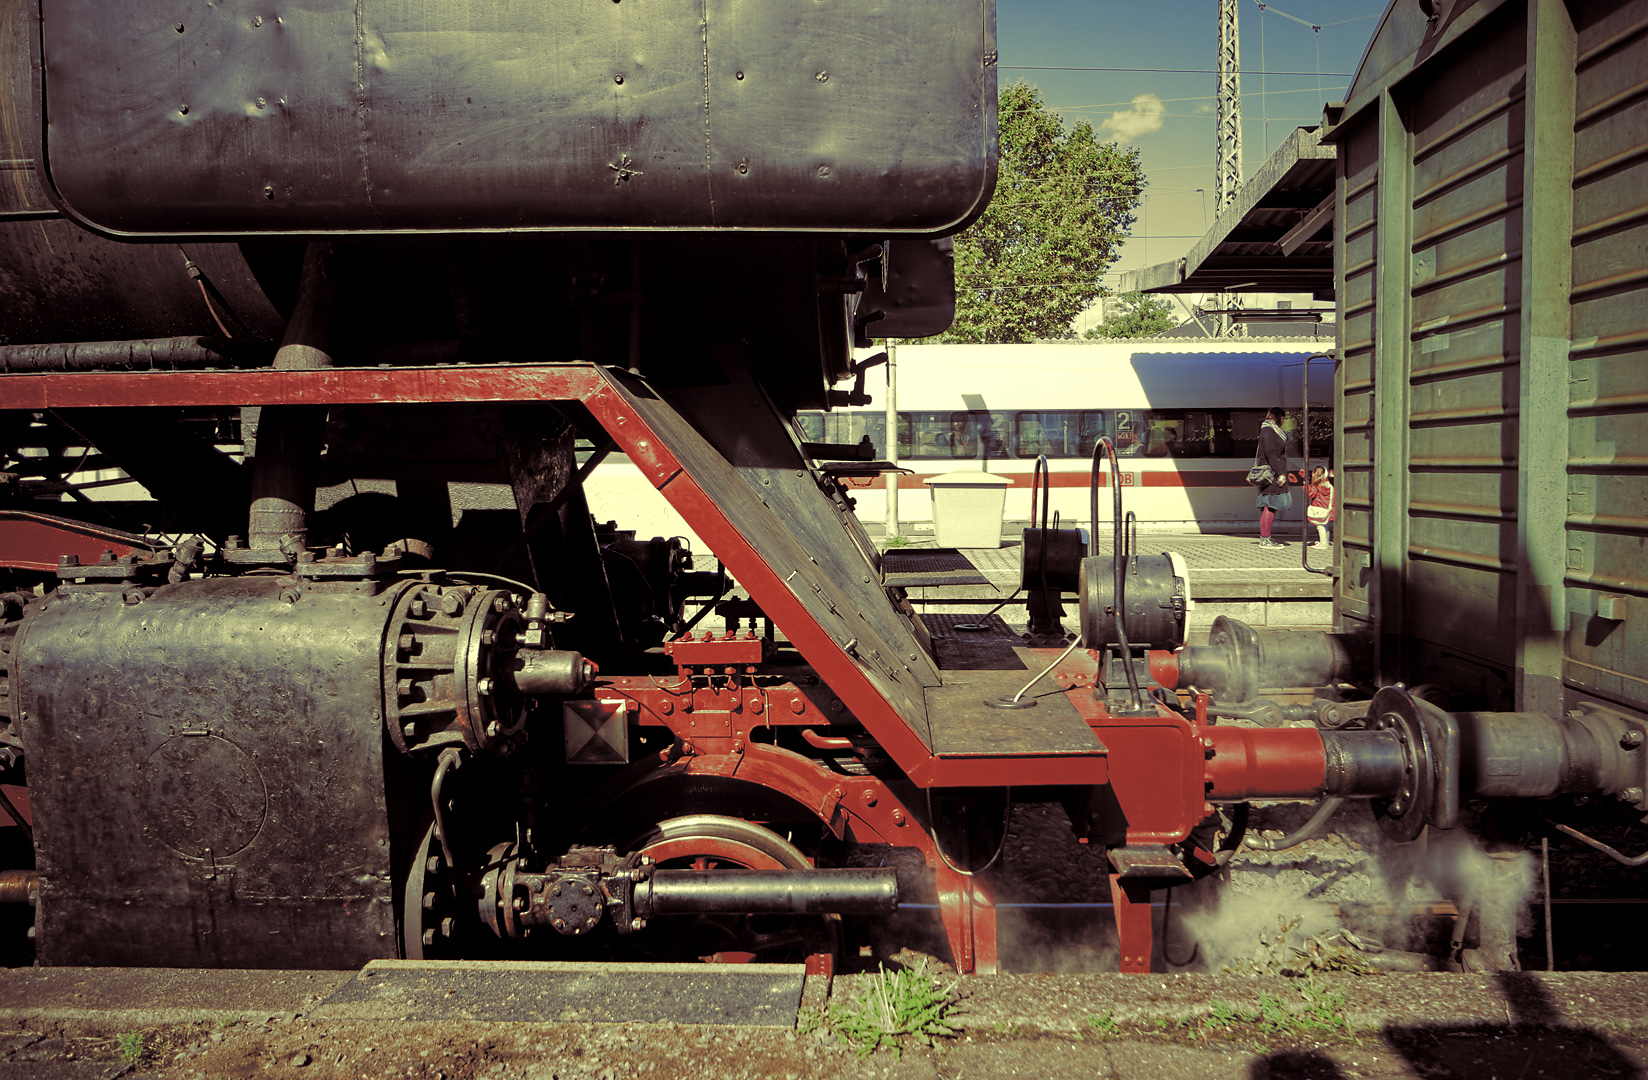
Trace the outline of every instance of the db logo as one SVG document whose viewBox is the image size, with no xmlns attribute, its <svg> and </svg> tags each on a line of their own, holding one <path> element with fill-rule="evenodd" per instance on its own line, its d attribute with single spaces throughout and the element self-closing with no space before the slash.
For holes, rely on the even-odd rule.
<svg viewBox="0 0 1648 1080">
<path fill-rule="evenodd" d="M 1120 487 L 1129 487 L 1138 486 L 1137 481 L 1137 472 L 1123 471 L 1120 474 Z"/>
</svg>

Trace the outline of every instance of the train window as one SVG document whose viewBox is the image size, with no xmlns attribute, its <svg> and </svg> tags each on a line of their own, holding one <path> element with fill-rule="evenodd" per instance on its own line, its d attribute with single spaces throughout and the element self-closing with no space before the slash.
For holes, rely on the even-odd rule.
<svg viewBox="0 0 1648 1080">
<path fill-rule="evenodd" d="M 999 459 L 1009 455 L 1013 438 L 1012 414 L 1005 412 L 953 411 L 908 413 L 900 415 L 900 456 L 915 459 Z"/>
<path fill-rule="evenodd" d="M 1310 414 L 1310 449 L 1312 462 L 1331 462 L 1334 448 L 1333 413 L 1331 409 L 1312 407 Z M 1290 452 L 1299 457 L 1304 455 L 1303 436 L 1303 410 L 1289 410 L 1285 426 L 1290 435 Z"/>
<path fill-rule="evenodd" d="M 1096 411 L 1037 411 L 1014 413 L 1013 440 L 1015 456 L 1032 458 L 1045 454 L 1051 458 L 1090 456 L 1094 442 L 1105 433 L 1104 413 Z"/>
<path fill-rule="evenodd" d="M 1203 457 L 1217 454 L 1214 413 L 1203 411 L 1173 410 L 1154 410 L 1143 415 L 1139 446 L 1141 455 L 1149 457 Z"/>
<path fill-rule="evenodd" d="M 1143 440 L 1148 427 L 1150 412 L 1146 410 L 1116 410 L 1114 414 L 1114 428 L 1112 439 L 1118 457 L 1128 457 L 1140 455 L 1143 449 Z"/>
<path fill-rule="evenodd" d="M 805 441 L 812 442 L 857 444 L 867 434 L 878 455 L 884 454 L 886 446 L 886 421 L 884 413 L 855 412 L 805 412 L 796 414 L 796 425 Z"/>
<path fill-rule="evenodd" d="M 1257 452 L 1258 433 L 1266 414 L 1264 410 L 1232 410 L 1229 414 L 1229 448 L 1223 453 L 1236 457 L 1249 457 Z M 1311 457 L 1314 462 L 1331 461 L 1334 449 L 1332 409 L 1314 407 L 1311 411 Z M 1287 410 L 1282 426 L 1288 437 L 1287 453 L 1296 459 L 1303 456 L 1303 410 Z"/>
</svg>

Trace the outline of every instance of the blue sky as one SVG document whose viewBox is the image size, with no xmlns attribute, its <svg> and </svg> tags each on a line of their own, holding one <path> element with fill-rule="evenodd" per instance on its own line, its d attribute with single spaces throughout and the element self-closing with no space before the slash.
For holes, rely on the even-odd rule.
<svg viewBox="0 0 1648 1080">
<path fill-rule="evenodd" d="M 1071 123 L 1086 119 L 1104 134 L 1138 146 L 1150 186 L 1132 237 L 1105 279 L 1111 284 L 1117 272 L 1180 257 L 1210 224 L 1213 190 L 1214 126 L 1214 74 L 1023 70 L 1038 67 L 1094 67 L 1214 69 L 1217 39 L 1217 0 L 1149 0 L 1141 4 L 1112 0 L 997 0 L 1001 85 L 1023 80 L 1040 87 L 1044 101 Z M 1244 172 L 1249 176 L 1295 127 L 1318 124 L 1324 101 L 1341 99 L 1387 4 L 1387 0 L 1285 0 L 1279 5 L 1239 0 Z M 1159 100 L 1136 105 L 1133 99 L 1146 93 Z M 1305 72 L 1301 75 L 1260 74 L 1266 72 Z M 1321 26 L 1316 32 L 1296 19 Z"/>
</svg>

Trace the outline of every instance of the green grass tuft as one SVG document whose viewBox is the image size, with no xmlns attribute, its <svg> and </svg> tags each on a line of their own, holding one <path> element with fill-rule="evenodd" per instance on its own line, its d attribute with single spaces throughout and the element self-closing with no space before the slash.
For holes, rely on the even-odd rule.
<svg viewBox="0 0 1648 1080">
<path fill-rule="evenodd" d="M 867 980 L 867 984 L 854 1001 L 844 1006 L 833 1006 L 829 1011 L 829 1025 L 837 1035 L 853 1045 L 860 1056 L 866 1056 L 887 1045 L 898 1057 L 903 1039 L 912 1038 L 928 1046 L 934 1045 L 936 1039 L 953 1036 L 958 1031 L 948 1018 L 956 1006 L 958 979 L 944 979 L 932 973 L 924 963 L 895 970 L 882 970 Z"/>
<path fill-rule="evenodd" d="M 144 1035 L 140 1032 L 125 1032 L 119 1034 L 116 1040 L 119 1060 L 124 1064 L 130 1065 L 135 1064 L 142 1058 L 144 1051 Z"/>
</svg>

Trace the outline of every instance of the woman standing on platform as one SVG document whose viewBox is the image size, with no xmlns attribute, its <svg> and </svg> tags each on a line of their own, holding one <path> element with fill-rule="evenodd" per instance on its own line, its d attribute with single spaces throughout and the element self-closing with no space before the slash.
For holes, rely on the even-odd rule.
<svg viewBox="0 0 1648 1080">
<path fill-rule="evenodd" d="M 1273 474 L 1271 482 L 1260 486 L 1256 502 L 1260 512 L 1260 538 L 1258 546 L 1278 549 L 1285 546 L 1271 538 L 1272 525 L 1276 514 L 1291 507 L 1291 494 L 1288 490 L 1288 466 L 1286 454 L 1287 437 L 1281 425 L 1285 416 L 1284 410 L 1279 407 L 1271 407 L 1260 429 L 1256 463 L 1269 466 Z"/>
</svg>

